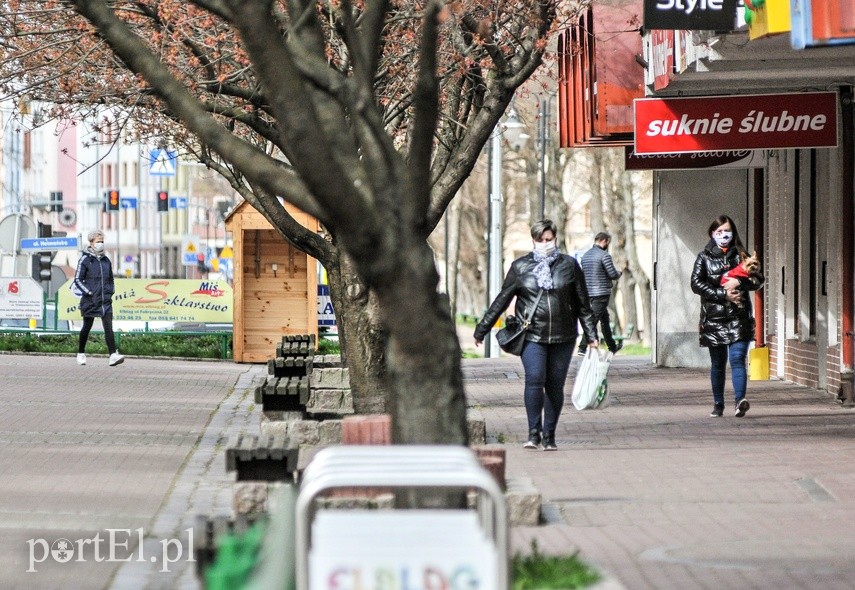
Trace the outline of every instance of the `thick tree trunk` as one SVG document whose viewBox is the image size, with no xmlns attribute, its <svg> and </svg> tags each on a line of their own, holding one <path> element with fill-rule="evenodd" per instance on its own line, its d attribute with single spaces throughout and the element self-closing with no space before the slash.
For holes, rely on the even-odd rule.
<svg viewBox="0 0 855 590">
<path fill-rule="evenodd" d="M 341 254 L 337 259 L 338 264 L 332 264 L 327 269 L 330 281 L 330 294 L 339 330 L 339 337 L 343 361 L 348 368 L 354 407 L 357 414 L 384 413 L 388 411 L 389 392 L 387 387 L 385 355 L 388 342 L 387 336 L 381 325 L 377 300 L 359 278 L 345 255 Z"/>
<path fill-rule="evenodd" d="M 394 443 L 467 445 L 466 411 L 461 370 L 461 351 L 446 297 L 437 292 L 438 277 L 430 250 L 425 242 L 412 241 L 401 254 L 395 273 L 376 288 L 384 323 L 388 331 L 387 376 L 391 392 L 391 408 Z"/>
</svg>

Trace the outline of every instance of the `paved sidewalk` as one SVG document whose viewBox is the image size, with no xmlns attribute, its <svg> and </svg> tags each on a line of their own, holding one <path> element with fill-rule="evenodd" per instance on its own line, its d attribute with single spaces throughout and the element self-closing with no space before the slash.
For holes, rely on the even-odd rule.
<svg viewBox="0 0 855 590">
<path fill-rule="evenodd" d="M 522 397 L 522 367 L 518 358 L 465 361 L 465 384 L 470 405 L 477 405 L 486 419 L 488 438 L 507 441 L 509 477 L 530 477 L 543 495 L 548 525 L 512 530 L 513 551 L 526 550 L 534 538 L 546 554 L 574 551 L 631 590 L 740 589 L 850 589 L 855 587 L 855 564 L 851 549 L 855 544 L 855 466 L 849 456 L 855 448 L 855 414 L 826 393 L 775 381 L 749 382 L 750 411 L 743 419 L 734 418 L 731 401 L 723 418 L 708 417 L 712 404 L 707 370 L 653 368 L 646 360 L 618 356 L 609 374 L 613 405 L 603 410 L 578 412 L 570 404 L 569 393 L 579 358 L 574 358 L 568 383 L 568 400 L 557 434 L 559 452 L 525 451 L 521 447 L 527 433 Z"/>
<path fill-rule="evenodd" d="M 187 539 L 178 534 L 192 517 L 212 507 L 219 513 L 230 506 L 230 483 L 224 471 L 221 436 L 233 429 L 247 428 L 250 419 L 257 430 L 257 418 L 246 404 L 249 384 L 262 367 L 220 362 L 128 358 L 123 365 L 108 368 L 107 357 L 89 356 L 87 366 L 79 367 L 72 356 L 0 355 L 0 521 L 0 588 L 40 589 L 45 588 L 93 589 L 110 588 L 170 588 L 175 575 L 192 578 L 192 562 L 186 562 Z M 174 539 L 169 560 L 175 559 L 179 541 L 185 554 L 174 564 L 165 564 L 172 574 L 161 573 L 164 563 L 161 541 Z M 113 529 L 115 555 L 109 555 L 109 529 Z M 72 552 L 59 552 L 63 538 L 68 541 Z M 137 541 L 140 534 L 144 536 L 142 555 Z"/>
<path fill-rule="evenodd" d="M 619 356 L 611 370 L 612 406 L 600 411 L 576 412 L 568 402 L 558 433 L 559 452 L 525 451 L 520 447 L 526 433 L 519 358 L 464 360 L 464 375 L 469 404 L 478 407 L 486 420 L 489 438 L 507 442 L 509 476 L 531 478 L 544 497 L 547 525 L 512 529 L 512 550 L 525 552 L 535 538 L 544 553 L 577 552 L 627 590 L 740 589 L 839 589 L 855 587 L 855 565 L 850 548 L 855 545 L 855 467 L 847 458 L 855 446 L 855 415 L 825 393 L 778 382 L 749 383 L 750 412 L 744 419 L 708 417 L 711 404 L 706 370 L 653 368 L 646 360 Z M 129 358 L 124 365 L 109 369 L 104 358 L 94 357 L 86 367 L 77 367 L 72 357 L 0 355 L 0 475 L 0 587 L 138 590 L 142 588 L 198 588 L 193 562 L 178 558 L 163 571 L 162 546 L 171 539 L 187 548 L 186 531 L 196 514 L 224 514 L 230 511 L 232 476 L 224 472 L 224 445 L 231 433 L 258 433 L 259 415 L 251 394 L 253 383 L 267 371 L 262 365 Z M 92 544 L 85 546 L 85 562 L 59 563 L 49 556 L 28 574 L 28 539 L 86 539 L 110 529 L 127 529 L 129 562 L 94 562 Z M 136 529 L 144 530 L 142 549 L 137 545 Z M 567 392 L 579 359 L 574 358 Z"/>
</svg>

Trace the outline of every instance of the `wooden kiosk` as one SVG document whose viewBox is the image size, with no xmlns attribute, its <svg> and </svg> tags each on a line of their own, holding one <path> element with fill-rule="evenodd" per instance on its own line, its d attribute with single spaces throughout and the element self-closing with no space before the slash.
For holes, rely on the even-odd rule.
<svg viewBox="0 0 855 590">
<path fill-rule="evenodd" d="M 316 260 L 299 250 L 279 234 L 266 219 L 247 202 L 243 201 L 227 215 L 225 221 L 226 229 L 232 233 L 234 248 L 233 360 L 237 362 L 250 363 L 264 363 L 275 354 L 275 348 L 284 335 L 314 334 L 317 339 L 318 327 L 318 277 Z M 319 223 L 315 218 L 286 203 L 285 208 L 300 224 L 314 232 L 319 231 Z"/>
</svg>

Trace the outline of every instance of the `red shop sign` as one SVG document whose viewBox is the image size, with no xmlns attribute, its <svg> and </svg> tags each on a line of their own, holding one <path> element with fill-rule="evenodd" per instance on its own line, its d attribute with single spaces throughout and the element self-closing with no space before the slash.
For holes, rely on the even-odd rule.
<svg viewBox="0 0 855 590">
<path fill-rule="evenodd" d="M 713 96 L 692 98 L 638 99 L 634 101 L 634 124 L 635 154 L 642 154 L 757 149 L 837 147 L 837 93 L 831 92 L 763 95 Z"/>
</svg>

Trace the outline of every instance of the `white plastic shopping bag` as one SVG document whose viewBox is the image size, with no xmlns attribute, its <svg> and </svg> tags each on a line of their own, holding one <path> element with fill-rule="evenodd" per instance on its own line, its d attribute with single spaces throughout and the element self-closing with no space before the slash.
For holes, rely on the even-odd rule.
<svg viewBox="0 0 855 590">
<path fill-rule="evenodd" d="M 607 376 L 613 355 L 609 352 L 603 352 L 598 349 L 589 348 L 584 357 L 577 372 L 571 398 L 574 406 L 577 410 L 605 408 L 609 404 Z"/>
</svg>

